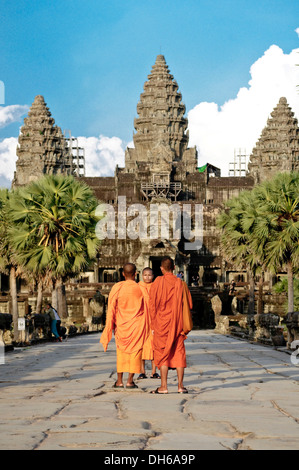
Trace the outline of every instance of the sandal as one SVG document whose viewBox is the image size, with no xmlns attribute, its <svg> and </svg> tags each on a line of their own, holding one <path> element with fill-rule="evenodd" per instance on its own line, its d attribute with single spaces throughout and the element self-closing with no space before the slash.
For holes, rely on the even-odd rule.
<svg viewBox="0 0 299 470">
<path fill-rule="evenodd" d="M 138 387 L 133 381 L 132 384 L 128 385 L 126 385 L 127 390 L 128 389 L 131 389 L 138 388 Z"/>
<path fill-rule="evenodd" d="M 124 388 L 124 386 L 122 383 L 121 385 L 117 385 L 117 382 L 115 382 L 113 386 L 113 388 Z"/>
<path fill-rule="evenodd" d="M 145 379 L 148 377 L 143 373 L 141 373 L 138 377 L 138 379 Z"/>
<path fill-rule="evenodd" d="M 168 394 L 168 391 L 160 392 L 158 387 L 156 390 L 149 392 L 152 394 Z"/>
<path fill-rule="evenodd" d="M 160 377 L 158 373 L 154 373 L 154 374 L 150 376 L 150 378 L 159 379 L 160 379 Z"/>
<path fill-rule="evenodd" d="M 184 387 L 182 387 L 184 388 L 177 392 L 180 394 L 187 394 L 188 392 L 188 390 Z"/>
</svg>

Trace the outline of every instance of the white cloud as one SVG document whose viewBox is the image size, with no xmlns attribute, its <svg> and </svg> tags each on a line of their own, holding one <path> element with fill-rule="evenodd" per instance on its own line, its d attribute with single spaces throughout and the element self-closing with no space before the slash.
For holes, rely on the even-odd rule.
<svg viewBox="0 0 299 470">
<path fill-rule="evenodd" d="M 15 169 L 16 158 L 16 149 L 18 141 L 18 138 L 12 137 L 3 139 L 0 143 L 0 187 L 6 187 L 10 188 L 14 173 Z M 14 122 L 18 122 L 24 114 L 28 112 L 29 108 L 27 105 L 12 105 L 8 106 L 0 106 L 0 128 L 3 128 Z"/>
<path fill-rule="evenodd" d="M 113 176 L 116 165 L 123 167 L 124 163 L 125 144 L 119 137 L 108 137 L 101 135 L 98 137 L 78 137 L 78 144 L 85 149 L 85 158 L 86 176 Z"/>
<path fill-rule="evenodd" d="M 193 108 L 188 114 L 190 138 L 189 146 L 196 145 L 199 151 L 199 166 L 208 162 L 220 168 L 222 176 L 228 176 L 229 163 L 233 161 L 235 148 L 245 148 L 249 155 L 267 122 L 268 117 L 282 96 L 286 97 L 288 102 L 297 118 L 299 117 L 299 99 L 298 90 L 299 78 L 298 55 L 299 49 L 295 49 L 289 54 L 284 54 L 281 48 L 273 44 L 251 67 L 250 71 L 251 77 L 248 88 L 244 87 L 239 90 L 236 98 L 229 100 L 220 107 L 215 103 L 202 102 Z"/>
<path fill-rule="evenodd" d="M 116 164 L 123 168 L 124 164 L 125 143 L 117 137 L 110 138 L 102 135 L 98 137 L 78 137 L 78 144 L 85 149 L 86 171 L 86 176 L 113 176 Z M 17 158 L 16 154 L 16 150 L 18 142 L 18 138 L 12 137 L 4 139 L 0 143 L 0 187 L 11 187 L 11 182 L 13 178 Z"/>
<path fill-rule="evenodd" d="M 7 138 L 0 142 L 0 186 L 10 187 L 13 177 L 15 169 L 15 163 L 17 158 L 16 155 L 16 150 L 18 139 L 14 137 L 9 137 L 11 138 Z"/>
<path fill-rule="evenodd" d="M 23 115 L 28 112 L 29 108 L 28 106 L 24 105 L 12 105 L 8 106 L 0 107 L 0 128 L 4 127 L 12 123 L 13 122 L 18 122 Z"/>
<path fill-rule="evenodd" d="M 299 28 L 296 28 L 295 32 L 298 34 L 299 37 Z"/>
</svg>

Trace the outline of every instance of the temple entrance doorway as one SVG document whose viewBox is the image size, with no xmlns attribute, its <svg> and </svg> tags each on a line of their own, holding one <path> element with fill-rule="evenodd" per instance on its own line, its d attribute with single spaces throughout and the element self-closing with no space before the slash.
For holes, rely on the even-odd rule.
<svg viewBox="0 0 299 470">
<path fill-rule="evenodd" d="M 159 256 L 154 256 L 150 257 L 150 267 L 152 268 L 154 275 L 154 280 L 157 276 L 161 276 L 162 274 L 160 268 L 161 264 L 162 256 L 158 257 Z"/>
</svg>

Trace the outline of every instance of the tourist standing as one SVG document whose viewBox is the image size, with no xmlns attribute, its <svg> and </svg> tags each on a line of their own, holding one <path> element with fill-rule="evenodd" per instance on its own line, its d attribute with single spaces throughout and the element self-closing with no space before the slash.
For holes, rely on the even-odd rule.
<svg viewBox="0 0 299 470">
<path fill-rule="evenodd" d="M 47 305 L 47 309 L 45 313 L 49 315 L 51 323 L 51 334 L 52 332 L 57 341 L 62 341 L 62 339 L 59 333 L 58 334 L 60 324 L 61 322 L 60 318 L 56 310 L 49 302 Z M 58 321 L 60 323 L 57 325 Z"/>
</svg>

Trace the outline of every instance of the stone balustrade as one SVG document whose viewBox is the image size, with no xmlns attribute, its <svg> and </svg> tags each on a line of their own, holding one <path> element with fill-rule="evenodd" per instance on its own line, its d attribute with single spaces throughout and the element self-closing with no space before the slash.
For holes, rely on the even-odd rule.
<svg viewBox="0 0 299 470">
<path fill-rule="evenodd" d="M 284 332 L 283 317 L 279 314 L 272 312 L 257 314 L 248 314 L 247 310 L 248 298 L 242 295 L 243 304 L 245 304 L 244 312 L 240 313 L 236 308 L 237 304 L 237 296 L 230 297 L 231 307 L 229 313 L 227 309 L 229 298 L 228 294 L 224 293 L 220 293 L 211 298 L 211 303 L 215 316 L 215 330 L 220 333 L 233 335 L 247 340 L 275 346 L 284 346 L 286 343 Z M 299 337 L 299 322 L 298 324 L 298 339 Z"/>
</svg>

